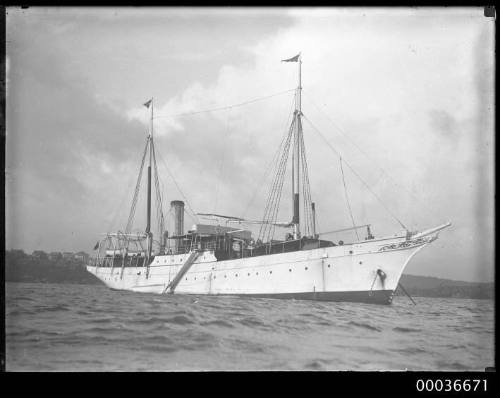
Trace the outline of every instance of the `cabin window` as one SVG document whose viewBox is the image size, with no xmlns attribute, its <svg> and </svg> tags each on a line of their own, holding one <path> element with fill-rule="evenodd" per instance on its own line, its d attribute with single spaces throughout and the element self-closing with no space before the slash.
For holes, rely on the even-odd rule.
<svg viewBox="0 0 500 398">
<path fill-rule="evenodd" d="M 328 264 L 328 268 L 330 268 L 330 264 Z"/>
<path fill-rule="evenodd" d="M 289 273 L 290 272 L 293 270 L 289 269 Z"/>
<path fill-rule="evenodd" d="M 271 275 L 272 273 L 272 271 L 268 271 L 270 272 Z"/>
<path fill-rule="evenodd" d="M 349 254 L 353 254 L 353 251 L 351 250 L 350 249 Z"/>
<path fill-rule="evenodd" d="M 250 273 L 248 273 L 248 276 L 250 276 Z"/>
<path fill-rule="evenodd" d="M 305 267 L 305 270 L 308 270 L 308 267 Z"/>
<path fill-rule="evenodd" d="M 359 264 L 362 264 L 364 262 L 360 261 Z"/>
<path fill-rule="evenodd" d="M 256 272 L 256 275 L 258 275 L 258 272 Z"/>
<path fill-rule="evenodd" d="M 238 277 L 238 274 L 234 275 L 237 277 Z"/>
<path fill-rule="evenodd" d="M 227 275 L 224 275 L 224 278 L 227 278 Z"/>
</svg>

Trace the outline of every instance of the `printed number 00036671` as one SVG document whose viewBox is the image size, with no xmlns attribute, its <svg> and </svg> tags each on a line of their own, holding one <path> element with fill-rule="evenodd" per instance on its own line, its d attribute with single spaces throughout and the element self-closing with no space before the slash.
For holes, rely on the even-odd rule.
<svg viewBox="0 0 500 398">
<path fill-rule="evenodd" d="M 434 391 L 438 392 L 443 391 L 445 392 L 450 391 L 458 392 L 463 391 L 463 392 L 474 391 L 487 391 L 487 379 L 466 379 L 462 380 L 458 379 L 454 380 L 450 379 L 429 379 L 425 380 L 421 379 L 417 379 L 416 388 L 418 392 L 425 391 Z"/>
</svg>

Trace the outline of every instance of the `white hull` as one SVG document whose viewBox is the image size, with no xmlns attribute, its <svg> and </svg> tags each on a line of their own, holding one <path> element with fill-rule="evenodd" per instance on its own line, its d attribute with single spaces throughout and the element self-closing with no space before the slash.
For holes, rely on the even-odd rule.
<svg viewBox="0 0 500 398">
<path fill-rule="evenodd" d="M 203 251 L 175 287 L 175 293 L 201 295 L 243 295 L 267 297 L 300 298 L 339 301 L 357 301 L 383 303 L 390 303 L 404 269 L 414 254 L 437 237 L 436 232 L 428 235 L 408 240 L 404 237 L 398 237 L 376 240 L 371 240 L 353 244 L 221 261 L 217 261 L 212 251 Z M 87 266 L 87 270 L 96 276 L 108 286 L 113 289 L 155 293 L 172 293 L 167 287 L 181 269 L 188 257 L 190 253 L 184 254 L 156 256 L 149 267 L 103 267 Z M 381 277 L 377 270 L 381 270 L 385 277 Z"/>
</svg>

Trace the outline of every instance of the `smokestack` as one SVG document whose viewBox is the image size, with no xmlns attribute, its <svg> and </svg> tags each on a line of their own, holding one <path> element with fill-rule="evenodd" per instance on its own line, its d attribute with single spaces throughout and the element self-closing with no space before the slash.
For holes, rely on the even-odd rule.
<svg viewBox="0 0 500 398">
<path fill-rule="evenodd" d="M 173 210 L 174 218 L 174 228 L 173 235 L 175 236 L 184 235 L 184 202 L 179 200 L 171 201 L 171 209 Z M 179 251 L 180 244 L 180 240 L 176 239 L 175 238 L 174 243 L 175 252 Z"/>
</svg>

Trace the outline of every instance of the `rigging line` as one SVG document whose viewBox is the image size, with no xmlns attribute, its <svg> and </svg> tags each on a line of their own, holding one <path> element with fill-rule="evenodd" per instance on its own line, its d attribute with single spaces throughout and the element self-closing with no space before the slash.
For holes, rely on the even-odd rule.
<svg viewBox="0 0 500 398">
<path fill-rule="evenodd" d="M 270 230 L 270 234 L 271 240 L 274 236 L 274 234 L 276 227 L 275 223 L 277 219 L 280 201 L 281 199 L 286 172 L 287 167 L 287 161 L 289 156 L 290 148 L 289 144 L 284 154 L 284 160 L 282 165 L 282 169 L 281 173 L 279 177 L 279 184 L 277 188 L 277 195 L 275 198 L 274 206 L 272 216 L 272 222 Z M 291 140 L 291 133 L 290 138 Z"/>
<path fill-rule="evenodd" d="M 342 164 L 342 158 L 343 157 L 339 156 L 340 166 L 342 178 L 342 182 L 343 182 L 345 196 L 349 212 L 353 227 L 357 227 L 354 220 L 350 203 L 348 196 L 348 194 L 345 181 L 345 177 Z M 357 229 L 354 229 L 355 232 L 357 237 L 358 241 L 360 240 L 358 234 Z"/>
<path fill-rule="evenodd" d="M 122 208 L 128 193 L 129 193 L 131 187 L 133 183 L 133 177 L 134 176 L 130 175 L 128 183 L 126 189 L 125 189 L 115 214 L 108 227 L 108 231 L 110 231 L 114 230 L 115 225 L 119 216 L 120 211 Z"/>
<path fill-rule="evenodd" d="M 312 231 L 312 201 L 310 187 L 309 175 L 308 171 L 308 167 L 304 137 L 301 121 L 299 119 L 301 133 L 300 138 L 301 151 L 302 163 L 303 187 L 305 188 L 304 193 L 304 205 L 306 208 L 304 212 L 306 216 L 306 227 Z"/>
<path fill-rule="evenodd" d="M 125 230 L 126 233 L 130 233 L 132 226 L 135 214 L 138 197 L 141 183 L 144 165 L 146 157 L 149 144 L 149 137 L 146 141 L 146 143 L 143 154 L 140 168 L 134 193 L 130 211 Z"/>
<path fill-rule="evenodd" d="M 226 148 L 227 144 L 225 139 L 223 142 L 223 148 L 220 161 L 217 179 L 216 178 L 215 185 L 216 183 L 215 190 L 215 200 L 213 213 L 216 213 L 217 211 L 218 196 L 219 190 L 219 181 L 223 170 L 223 166 L 224 164 Z M 226 118 L 225 135 L 226 137 L 229 130 L 229 120 L 231 109 L 230 111 L 229 109 Z"/>
<path fill-rule="evenodd" d="M 418 202 L 426 209 L 431 212 L 434 216 L 436 215 L 434 211 L 430 211 L 429 207 L 418 197 L 412 192 L 409 189 L 395 181 L 387 171 L 379 165 L 364 151 L 351 139 L 349 135 L 328 116 L 326 112 L 321 109 L 310 97 L 308 97 L 311 102 L 332 124 L 344 138 L 345 138 L 372 163 L 381 170 L 382 174 L 389 178 L 390 181 L 395 185 L 401 187 L 408 193 Z"/>
<path fill-rule="evenodd" d="M 181 189 L 173 175 L 167 165 L 161 154 L 159 152 L 159 157 L 173 181 L 188 206 L 194 217 L 193 220 L 194 220 L 199 223 L 199 219 L 195 212 L 193 211 L 191 206 L 188 200 Z"/>
<path fill-rule="evenodd" d="M 276 217 L 276 207 L 281 195 L 280 195 L 286 171 L 286 165 L 290 149 L 290 145 L 294 123 L 290 127 L 286 141 L 279 162 L 274 180 L 267 202 L 263 221 L 269 221 L 271 224 Z M 261 227 L 263 233 L 262 237 L 267 236 L 268 239 L 272 232 L 272 225 L 263 224 Z"/>
<path fill-rule="evenodd" d="M 404 229 L 408 231 L 408 228 L 391 212 L 380 198 L 361 177 L 351 166 L 349 163 L 344 160 L 344 162 L 349 168 L 358 178 L 379 202 L 384 208 Z M 304 119 L 308 121 L 308 122 L 313 128 L 320 136 L 331 149 L 340 157 L 340 154 L 329 142 L 321 133 L 303 113 Z"/>
<path fill-rule="evenodd" d="M 276 195 L 279 178 L 281 172 L 282 156 L 277 160 L 276 167 L 276 171 L 267 197 L 266 204 L 264 211 L 263 221 L 270 221 L 272 218 L 272 211 Z M 265 237 L 271 225 L 261 224 L 259 231 L 259 236 Z"/>
<path fill-rule="evenodd" d="M 307 158 L 306 153 L 303 131 L 301 127 L 302 135 L 301 133 L 300 137 L 302 164 L 303 185 L 304 197 L 304 212 L 306 220 L 306 232 L 308 231 L 312 234 L 313 226 L 312 205 L 312 201 L 310 187 Z"/>
<path fill-rule="evenodd" d="M 276 173 L 272 182 L 269 193 L 267 198 L 264 212 L 263 221 L 266 221 L 269 216 L 270 209 L 272 206 L 272 200 L 277 182 L 278 175 L 281 165 L 283 154 L 284 149 L 288 144 L 290 134 L 289 130 L 284 138 L 286 140 L 281 144 L 283 144 L 283 148 L 279 147 L 276 158 L 276 165 L 272 168 L 276 168 Z M 259 238 L 262 232 L 263 236 L 266 232 L 267 226 L 261 225 L 259 232 Z M 281 157 L 278 156 L 281 154 Z"/>
<path fill-rule="evenodd" d="M 155 116 L 154 119 L 165 118 L 175 117 L 182 116 L 186 116 L 216 111 L 225 110 L 246 105 L 253 103 L 271 98 L 277 96 L 282 95 L 295 90 L 295 89 L 291 89 L 266 96 L 257 98 L 244 102 L 226 106 L 213 108 L 199 111 L 179 113 L 162 116 Z"/>
<path fill-rule="evenodd" d="M 256 196 L 261 190 L 264 185 L 263 183 L 269 174 L 279 155 L 282 147 L 288 135 L 288 130 L 285 130 L 279 146 L 273 157 L 271 161 L 267 166 L 263 175 L 260 181 L 259 188 L 255 190 L 253 195 L 241 217 L 241 218 L 245 218 L 246 213 L 252 204 Z M 290 122 L 290 118 L 292 115 L 294 107 L 294 102 L 292 101 L 290 109 L 284 127 L 288 126 Z M 295 94 L 294 97 L 295 99 Z"/>
<path fill-rule="evenodd" d="M 153 150 L 153 157 L 155 177 L 155 182 L 156 204 L 156 211 L 157 221 L 160 237 L 163 233 L 164 227 L 163 202 L 161 194 L 161 190 L 158 170 L 156 158 L 156 152 L 154 143 L 152 140 Z"/>
</svg>

